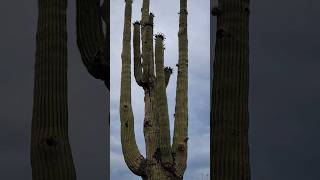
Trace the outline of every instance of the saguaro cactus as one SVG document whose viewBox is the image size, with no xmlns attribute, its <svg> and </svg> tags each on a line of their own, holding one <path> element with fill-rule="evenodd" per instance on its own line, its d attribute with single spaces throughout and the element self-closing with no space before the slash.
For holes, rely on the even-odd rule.
<svg viewBox="0 0 320 180">
<path fill-rule="evenodd" d="M 211 164 L 211 180 L 250 180 L 249 150 L 248 135 L 249 122 L 248 103 L 249 73 L 249 0 L 219 0 L 218 6 L 213 8 L 212 15 L 217 16 L 216 44 L 215 50 L 214 73 L 212 94 L 211 129 Z"/>
<path fill-rule="evenodd" d="M 144 132 L 146 147 L 146 159 L 139 151 L 135 140 L 134 125 L 134 117 L 131 102 L 131 30 L 132 8 L 132 0 L 125 0 L 125 10 L 122 58 L 121 86 L 120 105 L 121 135 L 121 141 L 124 158 L 127 165 L 132 172 L 146 180 L 171 180 L 182 179 L 186 168 L 187 155 L 188 113 L 188 50 L 187 27 L 187 0 L 180 0 L 179 41 L 179 55 L 176 99 L 175 118 L 173 142 L 171 146 L 170 139 L 169 120 L 166 91 L 166 87 L 169 81 L 172 69 L 168 67 L 164 67 L 164 35 L 160 34 L 155 35 L 155 47 L 153 47 L 153 14 L 149 13 L 150 0 L 143 0 L 142 9 L 142 17 L 140 22 L 135 22 L 133 26 L 134 74 L 137 84 L 143 88 L 145 95 L 144 99 L 145 105 Z M 140 52 L 141 48 L 142 45 L 142 53 Z"/>
<path fill-rule="evenodd" d="M 103 4 L 100 7 L 100 0 L 77 0 L 77 40 L 82 60 L 88 71 L 94 78 L 103 80 L 108 88 L 108 90 L 110 86 L 109 81 L 110 76 L 109 45 L 109 0 L 104 0 Z M 102 21 L 106 22 L 104 27 Z"/>
<path fill-rule="evenodd" d="M 31 149 L 31 156 L 32 174 L 33 180 L 76 180 L 76 175 L 68 139 L 68 120 L 67 97 L 67 43 L 66 20 L 66 16 L 67 0 L 39 0 L 39 13 L 37 34 L 36 47 L 35 76 L 33 113 L 32 124 Z"/>
</svg>

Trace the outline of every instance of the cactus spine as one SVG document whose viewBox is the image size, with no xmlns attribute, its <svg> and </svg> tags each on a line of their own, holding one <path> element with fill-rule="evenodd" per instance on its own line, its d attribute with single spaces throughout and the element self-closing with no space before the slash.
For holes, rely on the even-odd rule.
<svg viewBox="0 0 320 180">
<path fill-rule="evenodd" d="M 188 50 L 187 27 L 187 0 L 180 0 L 180 10 L 179 31 L 178 35 L 179 39 L 179 50 L 178 73 L 176 95 L 175 122 L 174 127 L 173 143 L 171 146 L 170 139 L 169 120 L 166 90 L 172 71 L 170 67 L 164 67 L 164 47 L 163 42 L 165 38 L 162 34 L 155 35 L 155 47 L 153 47 L 153 14 L 149 12 L 150 0 L 143 0 L 142 9 L 141 21 L 133 23 L 134 76 L 137 84 L 143 88 L 145 95 L 144 99 L 145 105 L 144 133 L 146 148 L 146 159 L 139 151 L 135 140 L 134 125 L 134 117 L 131 102 L 131 30 L 132 8 L 132 0 L 125 0 L 125 12 L 123 38 L 121 82 L 120 109 L 121 133 L 121 139 L 122 149 L 125 161 L 129 169 L 135 174 L 142 177 L 145 180 L 178 180 L 182 179 L 186 168 L 187 155 L 188 113 Z"/>
<path fill-rule="evenodd" d="M 33 180 L 76 180 L 76 175 L 68 138 L 68 124 L 67 91 L 67 43 L 66 20 L 66 16 L 67 0 L 38 0 L 39 12 L 36 47 L 35 75 L 34 96 L 31 143 L 31 156 L 32 174 Z"/>
<path fill-rule="evenodd" d="M 109 4 L 109 0 L 104 0 L 102 6 L 100 6 L 100 0 L 77 0 L 77 41 L 82 60 L 88 71 L 94 78 L 99 79 L 104 81 L 108 89 L 110 88 L 110 84 L 109 79 L 110 75 L 109 48 Z M 104 31 L 104 27 L 102 21 L 106 22 L 105 23 L 105 34 Z"/>
<path fill-rule="evenodd" d="M 212 94 L 211 127 L 211 164 L 212 180 L 250 180 L 249 149 L 248 137 L 249 119 L 248 105 L 249 71 L 249 0 L 220 0 L 218 7 L 212 8 L 212 15 L 217 16 L 216 46 L 215 49 L 214 74 Z"/>
</svg>

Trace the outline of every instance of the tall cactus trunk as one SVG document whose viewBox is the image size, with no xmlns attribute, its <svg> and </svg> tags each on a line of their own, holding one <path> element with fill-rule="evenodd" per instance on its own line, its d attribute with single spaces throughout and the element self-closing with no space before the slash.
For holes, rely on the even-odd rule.
<svg viewBox="0 0 320 180">
<path fill-rule="evenodd" d="M 68 119 L 67 96 L 67 43 L 66 20 L 66 16 L 67 0 L 39 0 L 39 13 L 36 47 L 35 77 L 33 115 L 32 122 L 31 151 L 31 156 L 32 174 L 33 180 L 76 180 L 76 175 L 68 138 Z"/>
<path fill-rule="evenodd" d="M 149 13 L 150 0 L 143 0 L 141 22 L 135 22 L 133 31 L 134 69 L 134 76 L 138 85 L 142 87 L 145 93 L 144 101 L 145 105 L 144 133 L 146 148 L 146 158 L 143 157 L 139 151 L 136 143 L 134 129 L 134 120 L 131 102 L 131 30 L 132 8 L 132 0 L 126 0 L 125 11 L 123 39 L 121 83 L 120 104 L 121 138 L 122 149 L 125 161 L 131 171 L 145 180 L 179 180 L 183 179 L 183 175 L 186 168 L 187 152 L 188 107 L 187 94 L 188 52 L 187 31 L 187 0 L 180 0 L 179 46 L 179 64 L 177 85 L 176 108 L 176 115 L 174 132 L 173 145 L 170 144 L 170 135 L 169 120 L 166 89 L 172 72 L 171 68 L 164 67 L 164 36 L 160 34 L 155 35 L 155 47 L 153 47 L 153 14 Z"/>
<path fill-rule="evenodd" d="M 248 133 L 249 124 L 248 101 L 249 75 L 249 0 L 220 0 L 217 7 L 213 8 L 212 15 L 217 16 L 217 25 L 213 83 L 212 96 L 211 127 L 211 160 L 212 164 L 211 169 L 211 180 L 250 180 L 250 174 L 249 152 Z"/>
</svg>

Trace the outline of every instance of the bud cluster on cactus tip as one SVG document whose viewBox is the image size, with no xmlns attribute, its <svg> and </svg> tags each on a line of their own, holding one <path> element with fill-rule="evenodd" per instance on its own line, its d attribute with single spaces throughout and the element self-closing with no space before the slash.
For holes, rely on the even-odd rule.
<svg viewBox="0 0 320 180">
<path fill-rule="evenodd" d="M 166 39 L 164 34 L 162 33 L 157 33 L 156 35 L 155 33 L 155 38 L 162 38 L 160 39 L 165 40 Z"/>
<path fill-rule="evenodd" d="M 132 24 L 135 25 L 141 25 L 140 21 L 136 21 Z"/>
<path fill-rule="evenodd" d="M 166 67 L 164 68 L 165 72 L 172 74 L 173 73 L 173 69 L 170 67 Z"/>
</svg>

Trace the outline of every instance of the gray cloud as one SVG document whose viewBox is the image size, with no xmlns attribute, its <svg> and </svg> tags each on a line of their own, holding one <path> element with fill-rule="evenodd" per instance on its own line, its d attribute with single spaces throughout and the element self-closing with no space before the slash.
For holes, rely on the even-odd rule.
<svg viewBox="0 0 320 180">
<path fill-rule="evenodd" d="M 295 180 L 302 179 L 315 180 L 320 178 L 320 174 L 315 170 L 319 167 L 314 163 L 320 159 L 319 150 L 320 147 L 318 141 L 320 135 L 318 131 L 319 123 L 318 110 L 320 103 L 319 89 L 320 91 L 319 70 L 320 64 L 318 60 L 320 58 L 319 47 L 319 34 L 320 26 L 315 23 L 320 15 L 318 9 L 320 2 L 312 0 L 303 2 L 299 1 L 260 1 L 251 1 L 251 57 L 250 62 L 251 66 L 250 95 L 250 133 L 251 149 L 252 179 L 267 180 L 271 179 L 276 180 L 290 179 Z"/>
</svg>

